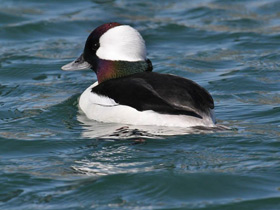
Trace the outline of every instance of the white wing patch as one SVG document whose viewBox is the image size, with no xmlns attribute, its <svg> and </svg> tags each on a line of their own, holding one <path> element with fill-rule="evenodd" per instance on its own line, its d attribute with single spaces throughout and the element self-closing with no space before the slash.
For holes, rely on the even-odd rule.
<svg viewBox="0 0 280 210">
<path fill-rule="evenodd" d="M 91 92 L 89 98 L 89 99 L 92 104 L 101 105 L 99 106 L 109 107 L 116 106 L 119 104 L 114 101 L 114 100 L 104 96 L 101 96 Z"/>
<path fill-rule="evenodd" d="M 113 99 L 107 98 L 109 97 L 99 95 L 92 92 L 91 93 L 92 88 L 98 85 L 98 82 L 95 82 L 95 83 L 86 89 L 81 96 L 79 102 L 79 104 L 81 108 L 91 106 L 95 104 L 96 105 L 108 107 L 119 105 Z"/>
</svg>

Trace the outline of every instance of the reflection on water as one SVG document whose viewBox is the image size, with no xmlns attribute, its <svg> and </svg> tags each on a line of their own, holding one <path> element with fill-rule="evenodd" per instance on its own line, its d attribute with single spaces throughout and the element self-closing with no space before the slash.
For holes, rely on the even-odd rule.
<svg viewBox="0 0 280 210">
<path fill-rule="evenodd" d="M 162 138 L 165 136 L 179 135 L 194 134 L 204 134 L 216 132 L 229 131 L 231 128 L 218 124 L 215 128 L 201 127 L 203 126 L 187 128 L 173 127 L 150 126 L 128 125 L 124 124 L 104 123 L 88 119 L 85 115 L 80 109 L 77 117 L 78 121 L 83 124 L 82 125 L 84 129 L 81 135 L 85 138 L 90 138 L 119 139 L 145 138 Z"/>
<path fill-rule="evenodd" d="M 0 9 L 0 184 L 0 209 L 120 209 L 211 209 L 215 210 L 258 209 L 279 209 L 280 139 L 280 82 L 279 71 L 280 65 L 279 46 L 280 0 L 201 0 L 191 1 L 155 0 L 151 1 L 129 0 L 80 0 L 50 0 L 46 1 L 24 0 L 19 1 L 1 0 Z M 133 26 L 140 31 L 146 41 L 148 56 L 152 61 L 156 72 L 174 74 L 194 80 L 209 91 L 215 100 L 215 112 L 219 124 L 226 125 L 237 130 L 194 128 L 184 129 L 180 128 L 121 125 L 96 122 L 88 119 L 78 111 L 78 96 L 97 79 L 92 71 L 64 72 L 59 68 L 80 54 L 86 38 L 91 30 L 100 24 L 115 21 Z"/>
<path fill-rule="evenodd" d="M 167 150 L 165 155 L 160 152 L 157 154 L 153 151 L 150 153 L 146 151 L 144 156 L 131 145 L 145 144 L 146 140 L 144 139 L 151 139 L 158 140 L 166 138 L 168 136 L 180 136 L 192 134 L 207 134 L 219 132 L 232 132 L 232 129 L 222 125 L 218 125 L 214 128 L 200 127 L 185 128 L 175 127 L 144 126 L 116 124 L 112 123 L 103 123 L 88 119 L 80 109 L 76 117 L 83 127 L 82 138 L 97 139 L 104 141 L 115 141 L 124 139 L 128 140 L 125 144 L 102 147 L 99 151 L 95 151 L 85 158 L 76 161 L 71 167 L 74 173 L 87 175 L 88 176 L 98 176 L 120 174 L 129 174 L 147 172 L 169 168 L 191 172 L 191 171 L 204 170 L 209 170 L 209 165 L 207 168 L 203 168 L 207 161 L 211 168 L 216 170 L 220 170 L 220 163 L 228 159 L 214 153 L 207 151 L 199 151 L 193 152 L 182 150 L 175 151 L 172 151 L 170 155 Z M 178 163 L 165 162 L 164 157 L 169 155 L 174 156 L 179 154 L 179 156 L 184 155 L 185 152 L 186 157 L 185 161 L 179 160 Z M 161 155 L 156 161 L 154 160 L 157 155 Z M 228 170 L 224 168 L 223 171 Z"/>
<path fill-rule="evenodd" d="M 128 163 L 130 162 L 118 164 L 112 163 L 104 163 L 95 161 L 87 160 L 83 160 L 81 161 L 75 161 L 75 165 L 71 167 L 76 173 L 83 174 L 91 176 L 95 176 L 110 175 L 118 174 L 143 172 L 147 172 L 155 170 L 153 166 L 144 166 L 148 163 L 142 162 L 134 162 Z"/>
</svg>

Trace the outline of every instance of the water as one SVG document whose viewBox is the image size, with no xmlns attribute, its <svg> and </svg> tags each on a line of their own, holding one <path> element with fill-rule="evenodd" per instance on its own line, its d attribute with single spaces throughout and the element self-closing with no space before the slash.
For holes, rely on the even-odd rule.
<svg viewBox="0 0 280 210">
<path fill-rule="evenodd" d="M 280 2 L 276 0 L 245 0 L 149 1 L 124 0 L 106 1 L 71 1 L 0 0 L 0 11 L 0 190 L 0 209 L 201 209 L 280 209 L 280 74 L 279 48 L 280 44 Z M 234 128 L 225 132 L 203 133 L 164 136 L 160 139 L 151 135 L 144 139 L 122 138 L 145 135 L 140 128 L 125 127 L 118 125 L 89 122 L 78 109 L 77 103 L 79 95 L 97 79 L 92 71 L 62 72 L 60 67 L 76 58 L 81 52 L 86 38 L 91 30 L 103 23 L 113 21 L 132 25 L 140 31 L 146 41 L 149 57 L 152 61 L 156 72 L 171 73 L 192 79 L 207 89 L 213 95 L 218 123 Z M 105 139 L 100 138 L 111 134 L 118 128 L 122 136 L 114 135 Z M 160 131 L 169 133 L 167 128 Z"/>
</svg>

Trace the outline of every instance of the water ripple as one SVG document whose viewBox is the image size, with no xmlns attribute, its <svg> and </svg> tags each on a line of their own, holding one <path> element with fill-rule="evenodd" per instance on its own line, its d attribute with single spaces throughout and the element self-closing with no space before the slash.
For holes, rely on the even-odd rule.
<svg viewBox="0 0 280 210">
<path fill-rule="evenodd" d="M 232 1 L 228 0 L 166 1 L 157 0 L 151 1 L 125 0 L 55 1 L 41 2 L 32 0 L 18 1 L 2 0 L 0 8 L 0 149 L 0 186 L 0 209 L 208 209 L 279 209 L 280 136 L 279 127 L 280 120 L 279 33 L 279 0 L 263 0 L 259 1 L 243 0 Z M 218 123 L 234 128 L 223 132 L 210 131 L 200 128 L 188 130 L 152 127 L 137 127 L 128 125 L 106 124 L 88 120 L 78 109 L 78 99 L 84 89 L 96 81 L 96 77 L 92 71 L 70 72 L 61 72 L 60 67 L 64 64 L 71 61 L 81 53 L 88 33 L 97 26 L 110 20 L 132 25 L 140 31 L 146 41 L 148 56 L 152 61 L 156 72 L 175 74 L 192 79 L 207 89 L 214 97 Z"/>
</svg>

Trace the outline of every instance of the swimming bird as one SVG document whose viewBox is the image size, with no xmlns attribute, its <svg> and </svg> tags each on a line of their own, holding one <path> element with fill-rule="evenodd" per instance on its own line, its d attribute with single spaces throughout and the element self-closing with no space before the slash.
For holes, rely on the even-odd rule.
<svg viewBox="0 0 280 210">
<path fill-rule="evenodd" d="M 76 60 L 66 65 L 62 66 L 62 70 L 74 70 L 91 69 L 97 74 L 97 81 L 85 90 L 80 97 L 79 102 L 79 107 L 89 119 L 103 122 L 142 125 L 189 127 L 198 126 L 215 127 L 214 106 L 214 102 L 208 91 L 191 80 L 171 74 L 165 74 L 153 72 L 153 67 L 151 61 L 147 58 L 145 42 L 139 32 L 131 26 L 113 22 L 104 24 L 98 27 L 91 32 L 86 41 L 83 52 Z"/>
</svg>

